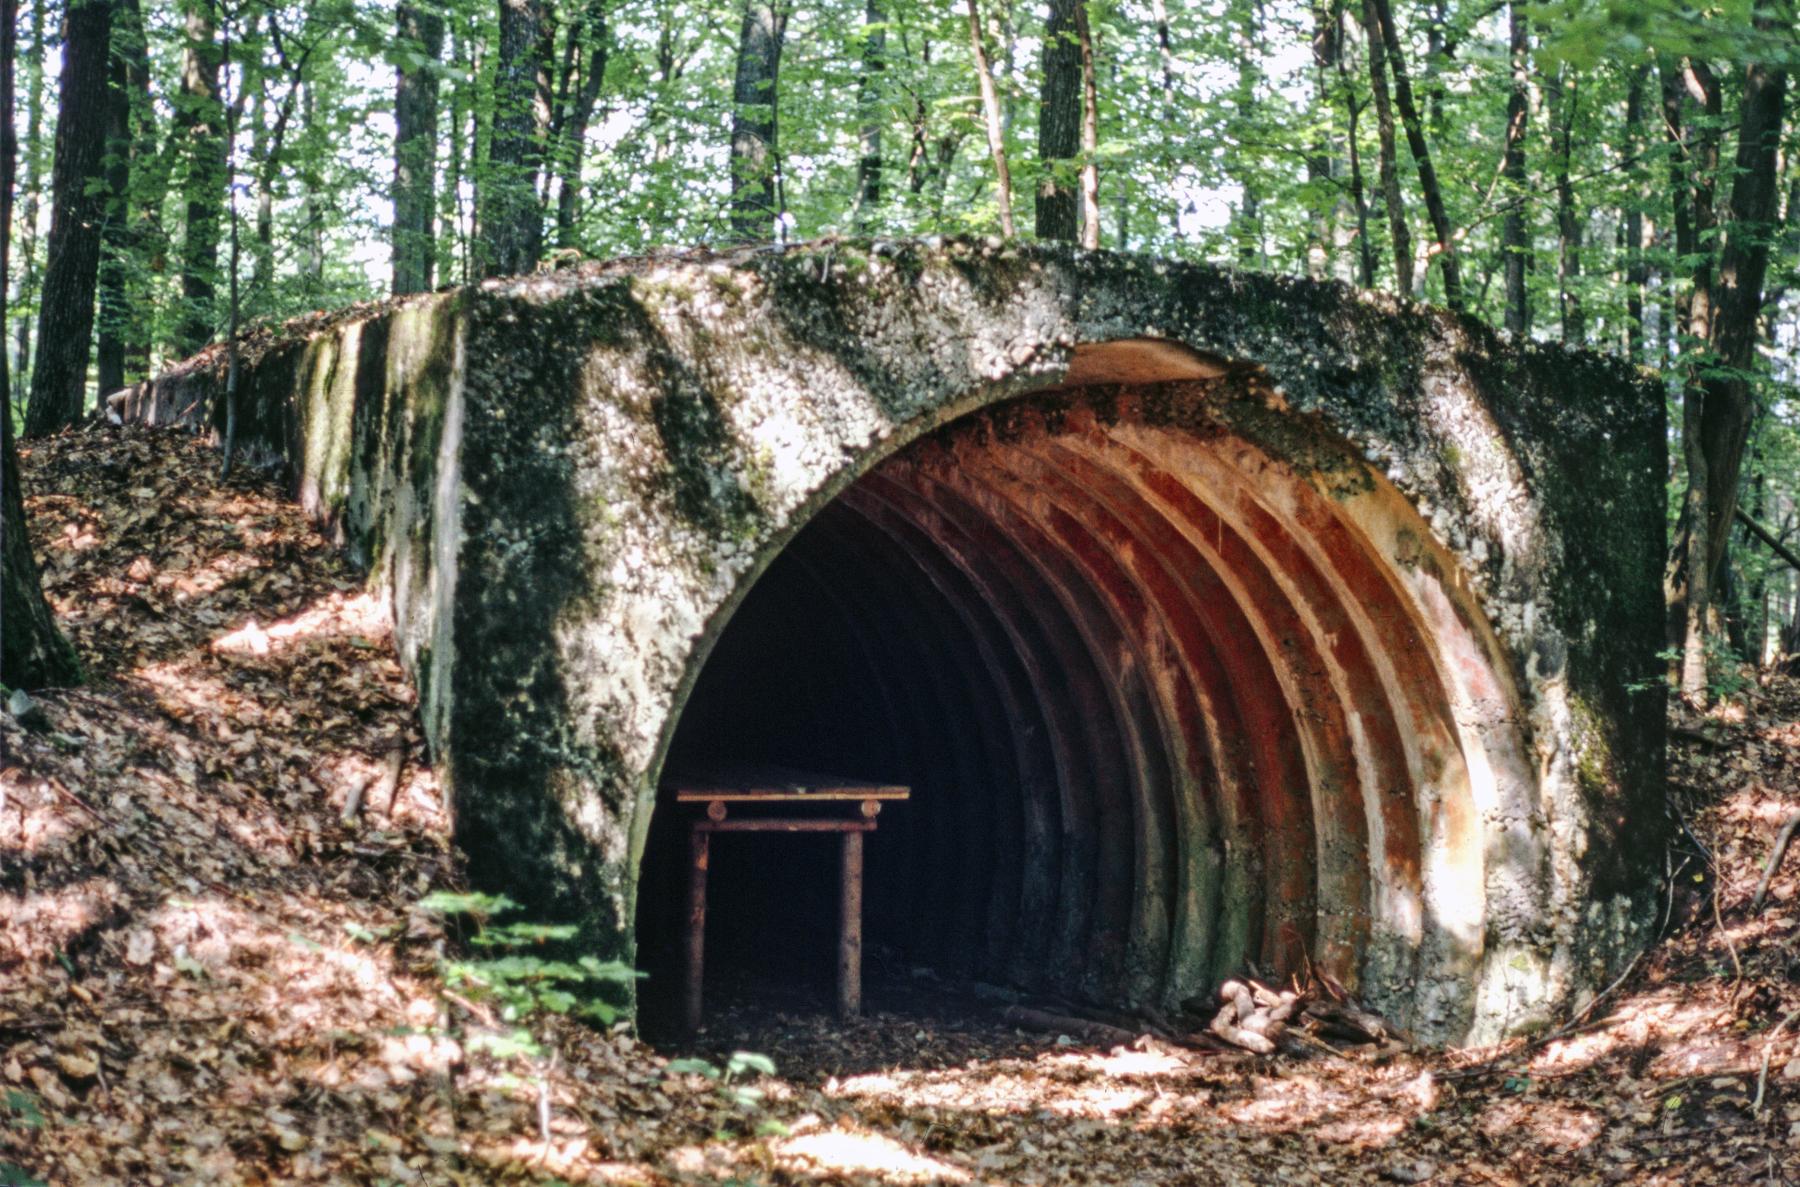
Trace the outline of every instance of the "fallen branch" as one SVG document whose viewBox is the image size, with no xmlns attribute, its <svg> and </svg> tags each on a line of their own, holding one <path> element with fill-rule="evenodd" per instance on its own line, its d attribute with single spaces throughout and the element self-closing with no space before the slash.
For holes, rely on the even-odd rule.
<svg viewBox="0 0 1800 1187">
<path fill-rule="evenodd" d="M 1026 1006 L 1010 1006 L 1000 1012 L 1004 1022 L 1029 1030 L 1064 1034 L 1111 1046 L 1134 1043 L 1139 1036 L 1129 1031 L 1108 1024 L 1066 1015 L 1055 1014 Z"/>
<path fill-rule="evenodd" d="M 1751 534 L 1755 536 L 1791 567 L 1800 570 L 1800 558 L 1771 532 L 1751 517 L 1742 507 L 1735 507 L 1735 516 Z"/>
<path fill-rule="evenodd" d="M 1796 829 L 1800 827 L 1800 811 L 1794 811 L 1779 830 L 1751 901 L 1751 912 L 1755 914 L 1761 911 L 1771 882 L 1793 838 Z"/>
</svg>

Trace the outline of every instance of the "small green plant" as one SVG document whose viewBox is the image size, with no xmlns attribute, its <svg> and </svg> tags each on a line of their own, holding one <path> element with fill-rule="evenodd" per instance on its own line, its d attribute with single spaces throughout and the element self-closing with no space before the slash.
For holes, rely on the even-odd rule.
<svg viewBox="0 0 1800 1187">
<path fill-rule="evenodd" d="M 573 1014 L 611 1025 L 619 1011 L 596 991 L 602 987 L 629 983 L 642 975 L 620 961 L 603 961 L 591 955 L 567 959 L 537 955 L 530 950 L 574 941 L 578 930 L 574 925 L 555 925 L 522 921 L 498 923 L 496 917 L 518 910 L 519 904 L 502 895 L 439 891 L 419 900 L 420 909 L 443 916 L 467 919 L 474 929 L 468 956 L 446 959 L 441 969 L 446 985 L 475 999 L 492 1003 L 502 1021 L 517 1026 L 510 1034 L 482 1036 L 469 1044 L 502 1058 L 540 1055 L 542 1051 L 524 1024 L 541 1013 Z"/>
<path fill-rule="evenodd" d="M 666 1069 L 671 1074 L 702 1076 L 713 1083 L 724 1100 L 737 1109 L 752 1113 L 760 1110 L 766 1097 L 764 1090 L 740 1082 L 747 1074 L 773 1076 L 776 1072 L 775 1064 L 768 1056 L 752 1052 L 738 1051 L 731 1054 L 723 1067 L 704 1059 L 692 1057 L 671 1060 Z M 772 1118 L 762 1118 L 755 1127 L 756 1134 L 763 1136 L 785 1136 L 789 1129 L 781 1122 Z"/>
</svg>

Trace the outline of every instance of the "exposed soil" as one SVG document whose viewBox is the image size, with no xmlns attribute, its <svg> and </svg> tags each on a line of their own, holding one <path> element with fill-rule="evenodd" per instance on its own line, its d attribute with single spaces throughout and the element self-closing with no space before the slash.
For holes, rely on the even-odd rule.
<svg viewBox="0 0 1800 1187">
<path fill-rule="evenodd" d="M 994 1001 L 903 966 L 872 970 L 868 1017 L 846 1026 L 811 1001 L 721 987 L 709 1029 L 689 1047 L 655 1050 L 622 1032 L 553 1017 L 530 1023 L 543 1053 L 518 1056 L 485 1042 L 515 1029 L 469 987 L 450 988 L 440 970 L 459 945 L 420 898 L 462 885 L 442 806 L 380 606 L 266 475 L 242 471 L 221 485 L 213 452 L 179 432 L 103 428 L 31 447 L 24 462 L 47 592 L 93 676 L 86 687 L 36 697 L 42 720 L 0 722 L 0 1183 L 887 1183 L 1800 1183 L 1800 853 L 1791 854 L 1759 915 L 1748 904 L 1777 828 L 1800 804 L 1800 682 L 1773 676 L 1708 717 L 1677 719 L 1671 797 L 1687 826 L 1672 855 L 1666 939 L 1559 1038 L 1483 1051 L 1378 1053 L 1306 1060 L 1199 1051 L 1152 1037 L 1108 1049 L 1008 1026 Z M 746 1069 L 727 1084 L 671 1057 L 698 1056 L 723 1069 L 737 1049 L 769 1056 L 778 1075 Z"/>
</svg>

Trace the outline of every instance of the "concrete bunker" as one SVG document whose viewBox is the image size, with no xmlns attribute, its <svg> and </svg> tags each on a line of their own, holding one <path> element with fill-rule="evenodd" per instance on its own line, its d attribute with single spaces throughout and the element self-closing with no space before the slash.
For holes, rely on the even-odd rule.
<svg viewBox="0 0 1800 1187">
<path fill-rule="evenodd" d="M 839 245 L 626 262 L 409 300 L 263 341 L 251 353 L 247 434 L 291 459 L 298 487 L 393 595 L 397 630 L 475 877 L 586 925 L 592 945 L 628 955 L 668 898 L 639 863 L 658 830 L 655 785 L 670 756 L 709 748 L 909 780 L 917 795 L 871 850 L 869 929 L 927 964 L 1116 1003 L 1175 1004 L 1252 963 L 1270 975 L 1323 966 L 1426 1037 L 1458 1042 L 1528 1025 L 1605 978 L 1649 933 L 1661 834 L 1661 698 L 1655 691 L 1664 448 L 1660 392 L 1607 359 L 1505 343 L 1477 324 L 1343 288 L 1131 257 L 976 243 Z M 139 417 L 203 419 L 219 375 L 205 355 L 136 394 Z"/>
</svg>

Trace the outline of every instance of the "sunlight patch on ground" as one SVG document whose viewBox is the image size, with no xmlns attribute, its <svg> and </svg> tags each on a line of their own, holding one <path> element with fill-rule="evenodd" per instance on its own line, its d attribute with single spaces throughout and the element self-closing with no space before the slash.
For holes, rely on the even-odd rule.
<svg viewBox="0 0 1800 1187">
<path fill-rule="evenodd" d="M 0 895 L 0 963 L 50 959 L 70 945 L 71 941 L 106 916 L 119 897 L 119 887 L 109 878 L 89 878 L 73 884 L 44 891 Z"/>
<path fill-rule="evenodd" d="M 828 1176 L 874 1175 L 883 1183 L 965 1183 L 971 1180 L 969 1173 L 951 1164 L 913 1150 L 891 1137 L 866 1131 L 836 1129 L 812 1133 L 798 1134 L 771 1142 L 771 1149 L 790 1172 L 814 1171 Z"/>
<path fill-rule="evenodd" d="M 388 614 L 373 594 L 362 594 L 322 599 L 300 613 L 265 628 L 253 618 L 239 628 L 215 638 L 210 646 L 215 653 L 262 656 L 298 643 L 330 638 L 346 637 L 372 647 L 386 639 L 390 629 Z"/>
</svg>

